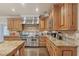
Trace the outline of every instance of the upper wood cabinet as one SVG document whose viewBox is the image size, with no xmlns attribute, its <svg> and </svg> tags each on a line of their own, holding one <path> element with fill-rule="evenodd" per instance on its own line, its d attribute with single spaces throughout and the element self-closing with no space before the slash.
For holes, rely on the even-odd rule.
<svg viewBox="0 0 79 59">
<path fill-rule="evenodd" d="M 53 30 L 77 30 L 77 4 L 75 3 L 67 3 L 65 4 L 54 4 L 52 10 L 52 15 L 51 13 L 52 17 L 51 17 L 53 21 Z"/>
<path fill-rule="evenodd" d="M 22 25 L 21 21 L 22 23 L 21 18 L 17 17 L 19 18 L 8 18 L 8 29 L 11 31 L 22 31 Z"/>
<path fill-rule="evenodd" d="M 60 16 L 61 12 L 60 13 L 61 9 L 60 5 L 56 4 L 56 6 L 55 4 L 52 11 L 52 15 L 53 25 L 53 30 L 59 30 L 60 26 L 60 18 L 61 20 Z"/>
<path fill-rule="evenodd" d="M 39 30 L 41 31 L 45 31 L 47 27 L 47 22 L 45 17 L 44 16 L 40 16 L 39 19 Z"/>
<path fill-rule="evenodd" d="M 61 8 L 61 18 L 60 23 L 61 21 L 60 25 L 61 23 L 60 28 L 62 30 L 77 30 L 77 4 L 63 4 L 63 6 Z"/>
<path fill-rule="evenodd" d="M 12 31 L 12 29 L 14 26 L 14 20 L 12 18 L 8 18 L 8 25 L 7 25 L 9 30 Z"/>
</svg>

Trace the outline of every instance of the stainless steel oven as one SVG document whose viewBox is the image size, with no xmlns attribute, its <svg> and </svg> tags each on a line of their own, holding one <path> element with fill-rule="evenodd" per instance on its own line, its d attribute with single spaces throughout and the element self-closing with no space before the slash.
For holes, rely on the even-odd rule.
<svg viewBox="0 0 79 59">
<path fill-rule="evenodd" d="M 22 40 L 26 41 L 25 42 L 25 46 L 34 47 L 40 46 L 39 45 L 39 37 L 41 36 L 34 34 L 36 33 L 32 33 L 30 34 L 26 35 L 28 34 L 22 35 L 21 36 Z"/>
<path fill-rule="evenodd" d="M 34 47 L 39 46 L 39 41 L 38 43 L 39 39 L 38 37 L 30 37 L 28 38 L 27 39 L 27 44 L 25 45 Z"/>
</svg>

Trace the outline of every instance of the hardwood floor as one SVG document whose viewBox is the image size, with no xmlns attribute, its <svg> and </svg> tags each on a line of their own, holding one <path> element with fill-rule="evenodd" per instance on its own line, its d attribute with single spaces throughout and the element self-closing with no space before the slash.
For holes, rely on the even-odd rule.
<svg viewBox="0 0 79 59">
<path fill-rule="evenodd" d="M 49 56 L 48 52 L 46 48 L 25 48 L 25 56 Z"/>
</svg>

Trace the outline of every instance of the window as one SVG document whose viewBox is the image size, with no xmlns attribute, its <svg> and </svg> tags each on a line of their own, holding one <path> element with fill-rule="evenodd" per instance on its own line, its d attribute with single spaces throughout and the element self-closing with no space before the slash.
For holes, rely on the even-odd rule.
<svg viewBox="0 0 79 59">
<path fill-rule="evenodd" d="M 4 36 L 8 36 L 10 34 L 8 28 L 6 24 L 3 26 L 4 30 Z"/>
</svg>

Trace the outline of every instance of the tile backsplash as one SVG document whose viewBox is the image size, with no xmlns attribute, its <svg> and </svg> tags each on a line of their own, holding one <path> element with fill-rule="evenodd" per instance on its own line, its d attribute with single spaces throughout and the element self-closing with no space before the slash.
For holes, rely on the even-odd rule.
<svg viewBox="0 0 79 59">
<path fill-rule="evenodd" d="M 79 37 L 79 35 L 78 37 L 79 33 L 76 31 L 62 31 L 62 34 L 65 39 L 78 39 Z"/>
</svg>

